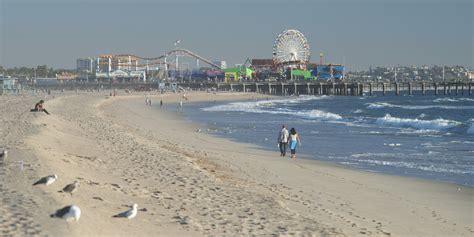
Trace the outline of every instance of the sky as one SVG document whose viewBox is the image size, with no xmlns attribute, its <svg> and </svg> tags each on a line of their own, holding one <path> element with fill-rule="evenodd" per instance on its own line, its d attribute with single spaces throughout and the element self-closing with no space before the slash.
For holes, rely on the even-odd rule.
<svg viewBox="0 0 474 237">
<path fill-rule="evenodd" d="M 319 62 L 319 53 L 324 53 L 324 61 L 328 63 L 344 63 L 349 70 L 363 70 L 370 66 L 423 65 L 461 65 L 473 68 L 474 42 L 474 0 L 262 0 L 136 0 L 132 1 L 118 0 L 0 0 L 0 65 L 6 67 L 46 65 L 57 68 L 75 68 L 77 57 L 95 57 L 101 54 L 129 53 L 146 57 L 158 56 L 174 48 L 173 43 L 179 39 L 182 47 L 193 51 L 213 61 L 226 60 L 228 65 L 242 63 L 248 58 L 271 58 L 273 45 L 278 34 L 287 29 L 296 29 L 302 32 L 307 39 L 311 50 L 311 62 Z"/>
</svg>

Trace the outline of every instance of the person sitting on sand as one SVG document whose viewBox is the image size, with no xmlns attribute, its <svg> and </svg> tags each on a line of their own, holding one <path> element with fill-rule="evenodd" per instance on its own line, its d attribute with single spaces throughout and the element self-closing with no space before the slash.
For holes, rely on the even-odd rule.
<svg viewBox="0 0 474 237">
<path fill-rule="evenodd" d="M 44 100 L 40 100 L 37 104 L 36 102 L 35 108 L 30 110 L 30 112 L 44 112 L 49 115 L 49 113 L 44 107 L 43 109 Z"/>
<path fill-rule="evenodd" d="M 292 159 L 296 159 L 296 148 L 298 144 L 301 146 L 301 141 L 299 136 L 295 129 L 296 128 L 291 128 L 290 131 L 289 147 L 291 151 L 291 157 Z"/>
</svg>

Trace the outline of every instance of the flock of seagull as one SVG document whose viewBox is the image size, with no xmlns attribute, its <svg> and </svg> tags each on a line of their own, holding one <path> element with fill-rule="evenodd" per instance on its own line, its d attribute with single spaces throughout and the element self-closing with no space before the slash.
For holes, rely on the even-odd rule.
<svg viewBox="0 0 474 237">
<path fill-rule="evenodd" d="M 55 218 L 59 218 L 64 219 L 68 221 L 73 220 L 78 221 L 81 215 L 81 211 L 79 207 L 75 205 L 69 205 L 57 210 L 57 211 L 49 216 Z M 134 203 L 131 208 L 121 213 L 117 214 L 111 217 L 119 218 L 123 218 L 132 219 L 137 215 L 138 209 L 137 210 L 138 204 Z M 34 183 L 33 182 L 33 186 L 39 185 L 43 185 L 48 186 L 54 183 L 59 177 L 55 174 L 52 175 L 49 175 L 41 178 Z M 74 181 L 74 182 L 65 186 L 62 190 L 57 192 L 68 193 L 72 196 L 72 194 L 78 190 L 79 186 L 79 181 Z M 8 151 L 5 147 L 0 153 L 0 159 L 6 159 L 8 155 Z"/>
</svg>

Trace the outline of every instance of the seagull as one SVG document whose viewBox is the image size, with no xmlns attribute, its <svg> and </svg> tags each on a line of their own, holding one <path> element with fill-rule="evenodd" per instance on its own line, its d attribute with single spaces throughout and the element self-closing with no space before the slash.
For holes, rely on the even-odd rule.
<svg viewBox="0 0 474 237">
<path fill-rule="evenodd" d="M 126 211 L 113 216 L 113 217 L 117 217 L 130 219 L 134 218 L 137 214 L 137 209 L 138 205 L 137 204 L 133 204 L 132 208 L 130 208 L 130 209 Z"/>
<path fill-rule="evenodd" d="M 7 158 L 8 154 L 8 151 L 5 147 L 2 152 L 0 154 L 0 158 Z"/>
<path fill-rule="evenodd" d="M 69 193 L 72 197 L 72 193 L 74 193 L 79 187 L 79 182 L 77 181 L 72 182 L 74 183 L 69 184 L 66 186 L 60 191 L 58 192 L 62 192 Z"/>
<path fill-rule="evenodd" d="M 81 213 L 81 211 L 79 207 L 75 205 L 71 205 L 67 206 L 57 210 L 55 213 L 50 215 L 51 218 L 56 218 L 54 217 L 65 219 L 68 221 L 72 219 L 73 219 L 77 222 L 79 220 Z"/>
<path fill-rule="evenodd" d="M 55 182 L 58 177 L 55 173 L 54 175 L 52 175 L 46 176 L 42 178 L 33 184 L 33 186 L 41 184 L 45 184 L 47 186 Z"/>
</svg>

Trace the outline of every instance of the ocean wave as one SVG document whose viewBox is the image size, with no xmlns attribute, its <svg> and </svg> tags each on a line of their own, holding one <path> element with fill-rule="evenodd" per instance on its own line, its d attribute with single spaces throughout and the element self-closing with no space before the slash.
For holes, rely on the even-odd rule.
<svg viewBox="0 0 474 237">
<path fill-rule="evenodd" d="M 393 117 L 390 114 L 386 114 L 385 116 L 376 120 L 376 124 L 385 125 L 397 127 L 409 127 L 418 129 L 441 130 L 452 128 L 460 125 L 461 123 L 456 121 L 450 120 L 441 119 L 429 120 L 425 120 L 405 118 L 401 118 Z"/>
<path fill-rule="evenodd" d="M 397 158 L 405 155 L 401 153 L 378 153 L 366 152 L 364 153 L 360 153 L 352 154 L 350 157 L 358 159 L 361 158 L 376 157 L 393 158 Z"/>
<path fill-rule="evenodd" d="M 393 108 L 397 108 L 410 110 L 429 109 L 448 109 L 453 110 L 470 109 L 474 109 L 474 106 L 457 106 L 437 105 L 400 105 L 392 104 L 384 102 L 376 102 L 374 103 L 369 103 L 365 104 L 368 109 L 374 109 Z"/>
<path fill-rule="evenodd" d="M 323 99 L 328 97 L 303 96 L 296 99 L 284 100 L 252 101 L 254 102 L 236 102 L 223 105 L 219 105 L 200 109 L 207 112 L 238 112 L 275 114 L 292 115 L 303 118 L 309 119 L 332 120 L 340 120 L 343 118 L 339 115 L 334 113 L 317 110 L 305 110 L 297 111 L 289 109 L 282 108 L 278 108 L 277 104 L 298 103 L 302 101 L 307 100 Z"/>
<path fill-rule="evenodd" d="M 438 98 L 432 101 L 438 103 L 447 102 L 463 102 L 467 101 L 474 102 L 474 99 L 468 98 Z"/>
<path fill-rule="evenodd" d="M 474 134 L 474 124 L 473 122 L 469 128 L 468 127 L 467 134 Z"/>
<path fill-rule="evenodd" d="M 254 112 L 253 110 L 262 108 L 266 108 L 277 105 L 282 105 L 295 104 L 311 100 L 317 100 L 330 98 L 330 96 L 301 96 L 297 97 L 293 97 L 282 99 L 262 100 L 258 101 L 242 102 L 235 102 L 227 104 L 214 106 L 201 109 L 204 111 L 231 111 L 250 112 Z"/>
<path fill-rule="evenodd" d="M 317 110 L 309 110 L 311 111 L 307 111 L 295 112 L 296 115 L 301 117 L 310 118 L 315 118 L 327 120 L 341 120 L 342 118 L 340 115 L 333 113 Z"/>
<path fill-rule="evenodd" d="M 408 168 L 434 172 L 441 173 L 445 173 L 466 174 L 474 174 L 474 170 L 463 170 L 445 167 L 440 167 L 439 165 L 419 164 L 411 162 L 397 161 L 372 160 L 366 159 L 359 159 L 356 161 L 363 163 L 371 164 L 375 165 L 390 166 L 400 168 Z"/>
</svg>

